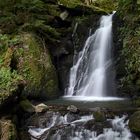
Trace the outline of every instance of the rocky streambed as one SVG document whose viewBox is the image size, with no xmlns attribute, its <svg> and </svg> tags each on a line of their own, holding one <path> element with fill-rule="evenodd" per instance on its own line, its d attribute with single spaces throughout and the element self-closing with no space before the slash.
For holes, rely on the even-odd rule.
<svg viewBox="0 0 140 140">
<path fill-rule="evenodd" d="M 26 133 L 28 135 L 28 139 L 35 140 L 139 140 L 139 138 L 135 134 L 131 132 L 129 127 L 130 125 L 129 118 L 132 123 L 132 118 L 131 114 L 137 110 L 129 106 L 124 110 L 123 105 L 121 109 L 117 107 L 112 108 L 113 105 L 109 107 L 100 107 L 99 104 L 94 105 L 92 108 L 88 108 L 88 104 L 87 102 L 86 106 L 82 106 L 83 104 L 81 103 L 81 108 L 79 105 L 80 103 L 74 105 L 66 105 L 65 103 L 56 105 L 56 100 L 54 105 L 53 101 L 52 104 L 48 103 L 45 103 L 49 105 L 47 106 L 43 105 L 43 104 L 38 107 L 39 105 L 36 106 L 36 113 L 34 113 L 26 118 L 22 123 L 22 129 L 24 128 L 25 129 L 24 134 Z M 131 103 L 127 100 L 127 104 L 128 106 L 128 102 Z M 122 105 L 121 101 L 119 105 Z M 69 104 L 73 103 L 69 102 Z M 102 103 L 102 105 L 106 102 Z M 119 104 L 118 101 L 117 104 Z"/>
</svg>

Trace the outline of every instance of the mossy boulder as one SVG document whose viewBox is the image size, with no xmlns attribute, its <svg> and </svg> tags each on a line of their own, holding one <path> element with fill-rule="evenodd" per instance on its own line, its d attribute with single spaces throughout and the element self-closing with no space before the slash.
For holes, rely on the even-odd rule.
<svg viewBox="0 0 140 140">
<path fill-rule="evenodd" d="M 58 96 L 58 81 L 57 76 L 54 65 L 52 63 L 49 52 L 46 47 L 41 40 L 32 34 L 25 34 L 25 33 L 21 35 L 21 41 L 23 42 L 22 47 L 17 48 L 15 52 L 15 57 L 16 57 L 18 62 L 17 66 L 17 70 L 19 74 L 23 76 L 25 81 L 26 81 L 26 86 L 24 92 L 24 94 L 29 96 L 32 97 L 41 98 L 45 97 L 49 99 Z"/>
<path fill-rule="evenodd" d="M 0 139 L 3 140 L 17 140 L 17 134 L 15 125 L 13 124 L 11 120 L 3 119 L 1 120 L 0 121 Z"/>
<path fill-rule="evenodd" d="M 23 111 L 30 113 L 34 113 L 35 112 L 35 108 L 31 103 L 30 101 L 26 99 L 26 100 L 21 101 L 20 103 L 20 107 L 21 107 Z"/>
<path fill-rule="evenodd" d="M 49 52 L 47 49 L 46 44 L 38 37 L 32 34 L 22 33 L 23 34 L 11 36 L 13 35 L 5 35 L 0 34 L 1 47 L 0 66 L 0 103 L 14 94 L 18 89 L 18 85 L 21 84 L 25 85 L 25 86 L 24 90 L 19 91 L 20 96 L 22 94 L 21 93 L 27 96 L 39 98 L 51 99 L 57 96 L 58 96 L 58 83 L 57 76 L 54 65 L 52 63 Z M 17 96 L 17 94 L 14 95 Z"/>
<path fill-rule="evenodd" d="M 105 115 L 104 112 L 99 111 L 95 111 L 94 113 L 93 111 L 93 116 L 96 122 L 104 122 L 106 118 L 105 119 Z"/>
<path fill-rule="evenodd" d="M 137 134 L 140 134 L 140 111 L 138 111 L 134 113 L 130 118 L 129 123 L 129 127 L 131 131 Z"/>
</svg>

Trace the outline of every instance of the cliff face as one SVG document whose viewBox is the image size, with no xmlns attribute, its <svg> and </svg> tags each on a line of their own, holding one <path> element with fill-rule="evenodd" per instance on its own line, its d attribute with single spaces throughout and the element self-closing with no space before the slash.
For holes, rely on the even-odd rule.
<svg viewBox="0 0 140 140">
<path fill-rule="evenodd" d="M 125 2 L 120 1 L 119 5 L 118 10 L 114 18 L 114 43 L 116 51 L 116 67 L 117 75 L 116 80 L 117 78 L 117 84 L 118 94 L 121 96 L 139 96 L 140 90 L 140 80 L 139 82 L 140 76 L 140 68 L 139 70 L 140 64 L 140 60 L 139 62 L 140 54 L 140 41 L 139 39 L 140 33 L 139 29 L 140 30 L 139 26 L 140 24 L 139 22 L 140 18 L 139 14 L 140 15 L 139 3 L 137 1 L 133 1 L 129 0 L 130 1 L 123 1 Z"/>
</svg>

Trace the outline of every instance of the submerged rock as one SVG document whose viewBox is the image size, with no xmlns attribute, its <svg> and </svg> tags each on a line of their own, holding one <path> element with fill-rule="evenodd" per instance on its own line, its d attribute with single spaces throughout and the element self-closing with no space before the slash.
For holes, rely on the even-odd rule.
<svg viewBox="0 0 140 140">
<path fill-rule="evenodd" d="M 130 118 L 129 123 L 130 130 L 135 133 L 139 135 L 140 135 L 140 111 L 135 112 Z"/>
</svg>

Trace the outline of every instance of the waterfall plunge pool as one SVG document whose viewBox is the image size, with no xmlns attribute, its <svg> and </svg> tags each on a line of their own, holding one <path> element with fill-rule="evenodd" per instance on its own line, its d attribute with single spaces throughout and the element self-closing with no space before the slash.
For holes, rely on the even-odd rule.
<svg viewBox="0 0 140 140">
<path fill-rule="evenodd" d="M 74 105 L 81 109 L 86 109 L 84 110 L 88 109 L 87 110 L 98 107 L 104 108 L 115 109 L 115 110 L 117 109 L 126 110 L 130 110 L 131 108 L 134 109 L 132 101 L 128 99 L 124 98 L 110 97 L 102 98 L 96 97 L 98 98 L 91 97 L 75 96 L 76 97 L 73 96 L 69 97 L 62 97 L 58 99 L 54 100 L 47 101 L 46 103 L 47 105 L 58 106 L 63 106 Z"/>
</svg>

